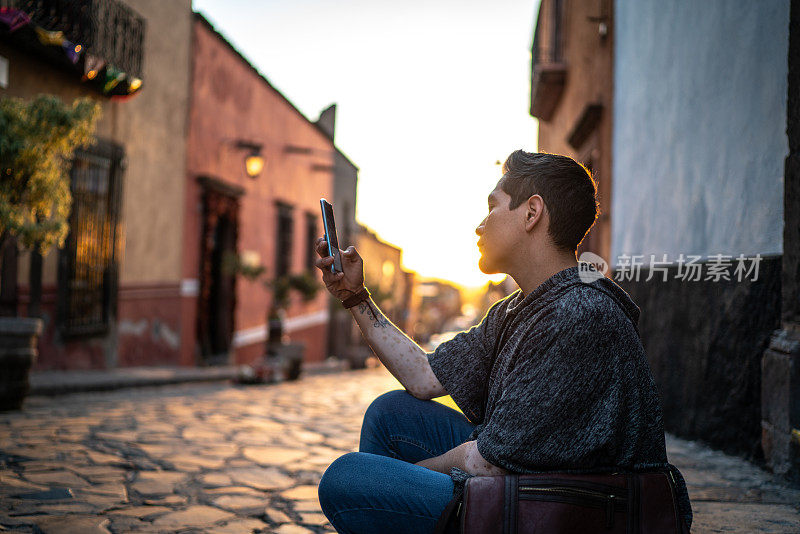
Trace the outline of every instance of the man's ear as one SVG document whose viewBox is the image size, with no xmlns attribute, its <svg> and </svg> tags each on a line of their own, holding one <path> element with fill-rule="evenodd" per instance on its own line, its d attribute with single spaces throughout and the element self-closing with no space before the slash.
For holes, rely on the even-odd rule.
<svg viewBox="0 0 800 534">
<path fill-rule="evenodd" d="M 528 232 L 532 231 L 538 221 L 543 220 L 544 203 L 542 197 L 536 193 L 528 199 L 526 203 L 525 218 L 525 228 Z"/>
</svg>

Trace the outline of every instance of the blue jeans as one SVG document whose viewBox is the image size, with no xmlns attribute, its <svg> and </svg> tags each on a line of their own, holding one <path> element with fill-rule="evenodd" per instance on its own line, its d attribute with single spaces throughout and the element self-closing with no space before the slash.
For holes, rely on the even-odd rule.
<svg viewBox="0 0 800 534">
<path fill-rule="evenodd" d="M 440 455 L 466 441 L 474 427 L 461 413 L 434 401 L 422 401 L 403 391 L 389 391 L 375 399 L 366 412 L 362 426 L 359 452 L 348 453 L 334 461 L 325 472 L 319 484 L 319 500 L 324 513 L 337 532 L 345 534 L 400 533 L 422 534 L 433 531 L 439 517 L 452 496 L 453 484 L 449 476 L 414 464 L 421 460 Z"/>
</svg>

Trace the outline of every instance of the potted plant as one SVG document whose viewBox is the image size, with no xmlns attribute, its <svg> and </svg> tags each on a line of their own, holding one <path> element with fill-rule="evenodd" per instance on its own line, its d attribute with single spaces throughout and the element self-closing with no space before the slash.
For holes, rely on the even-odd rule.
<svg viewBox="0 0 800 534">
<path fill-rule="evenodd" d="M 272 302 L 267 315 L 268 325 L 266 354 L 244 370 L 238 381 L 245 383 L 261 383 L 278 379 L 294 380 L 300 376 L 304 348 L 302 344 L 290 343 L 284 332 L 285 313 L 289 305 L 292 291 L 298 293 L 305 303 L 314 299 L 320 288 L 312 273 L 305 272 L 300 274 L 285 275 L 272 279 L 263 280 L 264 287 L 272 293 Z M 260 280 L 266 271 L 257 254 L 250 252 L 240 254 L 230 253 L 224 259 L 223 268 L 252 282 Z"/>
<path fill-rule="evenodd" d="M 0 299 L 6 305 L 0 308 L 0 365 L 0 410 L 19 409 L 29 388 L 29 372 L 37 356 L 37 341 L 42 329 L 42 319 L 35 317 L 18 317 L 16 306 L 16 269 L 17 255 L 20 248 L 46 255 L 53 245 L 63 247 L 69 230 L 68 221 L 72 203 L 70 191 L 69 162 L 76 148 L 90 144 L 101 107 L 90 99 L 78 99 L 69 106 L 54 96 L 41 95 L 29 101 L 8 97 L 0 97 L 0 252 L 3 264 L 0 273 Z"/>
</svg>

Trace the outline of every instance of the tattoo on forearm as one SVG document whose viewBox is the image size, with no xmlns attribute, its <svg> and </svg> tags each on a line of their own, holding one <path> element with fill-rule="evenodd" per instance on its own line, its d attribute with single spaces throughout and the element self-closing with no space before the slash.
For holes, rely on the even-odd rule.
<svg viewBox="0 0 800 534">
<path fill-rule="evenodd" d="M 359 311 L 367 314 L 368 318 L 373 322 L 373 327 L 380 327 L 385 328 L 389 323 L 388 319 L 384 316 L 380 314 L 378 310 L 373 308 L 367 300 L 359 304 Z"/>
</svg>

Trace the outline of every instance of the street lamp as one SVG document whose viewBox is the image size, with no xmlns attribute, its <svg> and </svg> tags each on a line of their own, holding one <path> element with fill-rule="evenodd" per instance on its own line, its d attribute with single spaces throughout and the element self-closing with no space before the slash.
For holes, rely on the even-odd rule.
<svg viewBox="0 0 800 534">
<path fill-rule="evenodd" d="M 265 163 L 264 158 L 261 153 L 262 145 L 260 144 L 240 140 L 235 143 L 237 148 L 247 151 L 247 155 L 245 158 L 245 171 L 250 178 L 255 179 L 263 170 Z"/>
<path fill-rule="evenodd" d="M 264 159 L 259 152 L 255 152 L 248 155 L 245 159 L 245 168 L 248 175 L 249 176 L 254 179 L 262 172 L 264 165 Z"/>
</svg>

